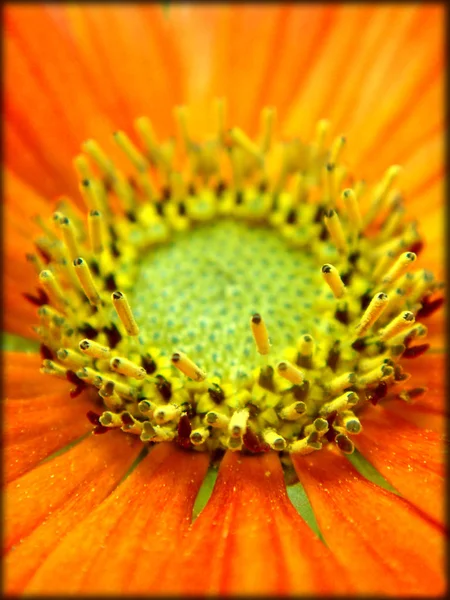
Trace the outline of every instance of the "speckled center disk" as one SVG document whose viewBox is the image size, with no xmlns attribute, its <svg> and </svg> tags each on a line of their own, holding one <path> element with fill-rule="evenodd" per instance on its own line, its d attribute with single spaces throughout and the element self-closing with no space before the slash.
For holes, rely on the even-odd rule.
<svg viewBox="0 0 450 600">
<path fill-rule="evenodd" d="M 267 227 L 255 226 L 230 220 L 221 220 L 175 235 L 170 242 L 153 250 L 141 259 L 139 274 L 129 296 L 140 325 L 144 344 L 158 344 L 163 354 L 171 355 L 176 348 L 186 353 L 202 368 L 212 375 L 234 379 L 241 377 L 260 364 L 249 325 L 249 318 L 255 313 L 263 314 L 269 330 L 274 353 L 281 352 L 287 346 L 294 344 L 299 335 L 310 332 L 320 326 L 320 316 L 314 306 L 319 295 L 322 301 L 333 301 L 333 296 L 323 283 L 319 263 L 307 252 L 289 248 L 276 231 Z"/>
</svg>

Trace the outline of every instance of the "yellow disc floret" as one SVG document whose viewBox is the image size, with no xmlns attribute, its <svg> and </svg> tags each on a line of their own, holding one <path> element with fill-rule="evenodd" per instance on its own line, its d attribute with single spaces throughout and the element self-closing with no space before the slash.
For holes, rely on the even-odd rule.
<svg viewBox="0 0 450 600">
<path fill-rule="evenodd" d="M 130 165 L 129 171 L 119 169 L 95 140 L 86 140 L 74 161 L 87 214 L 83 217 L 66 198 L 58 204 L 50 226 L 40 220 L 45 235 L 36 241 L 37 254 L 28 257 L 39 274 L 39 297 L 26 296 L 37 305 L 44 372 L 73 382 L 72 397 L 87 388 L 93 391 L 102 409 L 88 413 L 97 433 L 117 428 L 139 437 L 146 444 L 173 440 L 185 448 L 208 452 L 213 456 L 226 449 L 256 453 L 273 449 L 287 457 L 291 453 L 309 454 L 332 442 L 345 454 L 354 450 L 351 438 L 364 428 L 363 408 L 392 394 L 409 399 L 415 390 L 400 390 L 407 378 L 398 361 L 420 355 L 428 346 L 413 343 L 427 332 L 418 320 L 437 309 L 443 300 L 429 298 L 441 286 L 427 270 L 412 271 L 422 244 L 414 223 L 404 223 L 401 197 L 394 185 L 400 169 L 393 165 L 370 190 L 350 177 L 342 158 L 345 140 L 341 135 L 327 143 L 329 122 L 320 121 L 311 144 L 297 139 L 276 143 L 273 138 L 275 110 L 263 109 L 259 141 L 253 139 L 237 126 L 226 130 L 225 102 L 216 102 L 216 135 L 204 144 L 193 140 L 186 106 L 175 109 L 182 149 L 178 155 L 174 141 L 159 142 L 149 118 L 141 117 L 135 123 L 139 144 L 121 130 L 112 135 Z"/>
</svg>

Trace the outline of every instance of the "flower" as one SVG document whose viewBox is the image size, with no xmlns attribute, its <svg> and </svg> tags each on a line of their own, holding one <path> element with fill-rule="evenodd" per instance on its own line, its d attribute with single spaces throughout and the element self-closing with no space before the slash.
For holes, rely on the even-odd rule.
<svg viewBox="0 0 450 600">
<path fill-rule="evenodd" d="M 98 399 L 80 376 L 63 364 L 77 359 L 83 375 L 85 353 L 102 352 L 88 328 L 82 354 L 68 343 L 57 354 L 51 340 L 40 348 L 44 356 L 13 351 L 5 355 L 5 389 L 5 508 L 6 590 L 10 593 L 309 593 L 442 593 L 445 584 L 443 572 L 443 363 L 442 318 L 437 311 L 428 321 L 434 352 L 403 363 L 413 375 L 413 389 L 361 412 L 362 432 L 352 438 L 359 452 L 345 457 L 334 443 L 322 444 L 317 425 L 309 455 L 292 452 L 292 466 L 281 462 L 276 452 L 280 437 L 291 447 L 306 437 L 287 427 L 263 438 L 275 450 L 255 455 L 226 451 L 211 496 L 191 527 L 191 516 L 200 486 L 212 485 L 208 453 L 183 450 L 175 443 L 159 442 L 147 453 L 138 436 L 114 430 L 94 436 L 88 414 L 100 433 L 115 423 L 125 391 L 117 383 L 141 378 L 140 351 L 124 334 L 129 354 L 110 366 L 125 377 L 101 388 L 108 411 L 94 406 Z M 333 125 L 338 152 L 341 131 L 348 136 L 350 171 L 375 183 L 390 163 L 403 163 L 407 214 L 418 216 L 427 245 L 419 257 L 421 268 L 432 267 L 440 276 L 442 233 L 437 225 L 442 202 L 442 9 L 438 7 L 247 7 L 170 7 L 168 15 L 158 7 L 70 7 L 8 7 L 6 11 L 6 195 L 5 326 L 11 332 L 31 337 L 37 305 L 53 295 L 52 308 L 63 300 L 48 268 L 40 278 L 41 292 L 35 297 L 36 273 L 23 254 L 36 252 L 31 240 L 49 228 L 47 217 L 55 207 L 47 199 L 67 192 L 75 204 L 65 201 L 55 219 L 68 250 L 80 241 L 69 228 L 84 213 L 77 184 L 67 168 L 83 140 L 96 139 L 121 166 L 124 160 L 108 143 L 111 131 L 119 131 L 118 145 L 139 162 L 124 134 L 137 116 L 151 114 L 160 140 L 170 135 L 169 107 L 183 103 L 194 107 L 189 129 L 203 134 L 208 122 L 203 117 L 214 93 L 229 95 L 229 122 L 242 126 L 249 136 L 234 128 L 224 143 L 244 151 L 236 166 L 251 166 L 258 113 L 254 106 L 276 105 L 286 135 L 313 139 L 315 124 L 326 116 Z M 201 392 L 203 373 L 190 356 L 176 352 L 166 373 L 179 366 L 181 387 L 169 391 L 182 397 L 189 385 Z M 300 369 L 285 362 L 278 366 L 277 391 L 292 394 L 305 383 Z M 75 254 L 76 274 L 93 307 L 91 330 L 102 318 L 95 286 Z M 127 416 L 121 428 L 149 426 L 151 440 L 173 434 L 163 409 L 160 425 Z M 136 332 L 124 294 L 114 297 L 116 331 Z M 251 328 L 258 349 L 264 357 L 267 345 L 263 319 L 253 317 Z M 333 264 L 322 272 L 333 295 L 341 296 L 340 276 Z M 334 242 L 342 241 L 334 214 L 325 214 L 326 231 Z M 92 177 L 80 188 L 90 202 L 96 201 Z M 236 423 L 239 432 L 245 431 L 251 415 L 240 411 Z M 74 301 L 71 325 L 88 309 Z M 90 141 L 83 150 L 102 163 L 97 146 Z M 96 207 L 91 205 L 91 242 L 96 241 Z M 45 321 L 56 316 L 41 313 L 41 335 L 51 337 Z M 137 262 L 132 243 L 124 244 L 122 253 Z M 304 489 L 314 517 L 299 505 Z M 214 393 L 227 392 L 219 371 Z M 295 474 L 301 482 L 286 489 L 285 478 Z M 163 167 L 171 143 L 155 157 Z M 177 428 L 177 437 L 195 445 L 192 430 L 184 437 Z M 167 253 L 159 258 L 166 269 L 173 266 Z M 148 359 L 163 364 L 165 359 L 153 351 Z M 112 269 L 125 287 L 127 273 Z M 122 238 L 135 233 L 125 222 Z M 75 163 L 79 174 L 87 164 L 78 158 Z M 165 394 L 168 386 L 160 379 L 158 393 Z M 333 411 L 326 411 L 315 419 L 326 421 Z M 435 306 L 430 299 L 422 308 L 422 314 Z M 206 179 L 204 154 L 199 171 Z M 171 178 L 171 195 L 180 182 Z M 185 112 L 178 113 L 182 132 Z M 41 255 L 50 248 L 41 240 Z M 43 360 L 47 376 L 38 372 Z M 334 380 L 325 370 L 327 386 Z"/>
</svg>

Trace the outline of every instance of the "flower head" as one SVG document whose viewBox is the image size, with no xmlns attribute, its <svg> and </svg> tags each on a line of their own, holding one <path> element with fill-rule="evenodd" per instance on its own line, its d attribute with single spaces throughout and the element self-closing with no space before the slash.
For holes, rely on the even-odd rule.
<svg viewBox="0 0 450 600">
<path fill-rule="evenodd" d="M 442 468 L 439 421 L 429 416 L 442 411 L 419 377 L 408 378 L 428 347 L 425 322 L 442 305 L 441 282 L 422 262 L 421 224 L 407 219 L 408 193 L 396 184 L 401 170 L 395 163 L 374 179 L 370 164 L 367 183 L 357 171 L 364 163 L 345 160 L 346 131 L 330 134 L 331 122 L 320 114 L 314 129 L 291 116 L 314 97 L 315 81 L 326 68 L 319 58 L 316 71 L 305 78 L 311 88 L 299 102 L 261 109 L 259 133 L 252 132 L 257 114 L 253 106 L 247 131 L 231 118 L 240 112 L 218 99 L 210 126 L 198 128 L 187 106 L 176 103 L 177 136 L 164 137 L 165 121 L 153 105 L 154 118 L 140 117 L 142 85 L 132 103 L 134 133 L 111 127 L 116 149 L 107 147 L 107 137 L 88 135 L 73 159 L 78 181 L 77 196 L 59 197 L 51 209 L 35 202 L 37 235 L 26 257 L 37 277 L 37 294 L 27 280 L 24 298 L 37 309 L 38 324 L 32 327 L 40 342 L 41 368 L 53 393 L 39 393 L 40 378 L 24 386 L 25 373 L 36 367 L 36 357 L 11 354 L 8 379 L 13 399 L 8 407 L 7 536 L 9 586 L 12 591 L 57 592 L 54 571 L 65 574 L 60 583 L 72 592 L 283 593 L 377 592 L 419 589 L 416 568 L 403 569 L 398 554 L 426 575 L 424 589 L 442 590 Z M 179 7 L 168 20 L 156 9 L 62 9 L 30 17 L 40 26 L 55 19 L 49 46 L 63 36 L 65 53 L 81 53 L 113 34 L 102 29 L 110 19 L 126 56 L 136 51 L 130 37 L 149 26 L 145 19 L 151 17 L 152 43 L 159 39 L 167 60 L 179 61 L 172 29 L 187 34 L 189 14 Z M 330 41 L 361 20 L 373 41 L 387 16 L 382 9 L 369 27 L 370 10 L 313 11 L 280 9 L 277 36 L 289 33 L 288 16 L 311 19 L 318 34 L 327 31 Z M 30 13 L 19 9 L 8 12 L 13 64 L 22 65 L 23 48 L 37 40 L 28 30 Z M 33 169 L 10 158 L 8 189 L 50 190 L 53 184 L 33 181 Z M 244 26 L 251 13 L 244 8 L 197 11 L 219 33 L 224 14 Z M 94 64 L 70 69 L 76 82 L 90 80 L 110 51 L 95 54 Z M 10 202 L 11 230 L 8 246 L 17 262 L 21 219 Z M 402 11 L 398 45 L 410 36 L 421 13 Z M 211 497 L 192 526 L 188 525 L 194 504 L 205 498 L 219 468 Z M 382 131 L 398 111 L 397 104 L 368 138 L 381 145 Z M 11 91 L 9 105 L 13 131 L 21 102 Z M 424 195 L 437 178 L 434 170 L 416 185 Z M 288 116 L 282 140 L 274 133 L 283 108 Z M 270 98 L 281 99 L 294 84 L 288 79 Z M 297 508 L 305 489 L 313 513 Z M 15 328 L 19 313 L 7 307 L 8 326 Z M 440 14 L 423 11 L 434 32 Z M 156 49 L 145 49 L 141 65 L 152 63 Z M 89 96 L 78 109 L 92 118 L 91 100 Z M 18 293 L 13 272 L 7 280 L 9 293 Z M 132 94 L 117 94 L 117 102 L 127 106 Z M 55 102 L 61 89 L 50 70 Z M 352 71 L 354 79 L 365 64 L 361 58 Z M 103 123 L 117 114 L 103 107 Z M 266 28 L 265 8 L 256 22 Z M 59 160 L 50 153 L 50 173 Z M 361 157 L 371 149 L 359 143 Z"/>
</svg>

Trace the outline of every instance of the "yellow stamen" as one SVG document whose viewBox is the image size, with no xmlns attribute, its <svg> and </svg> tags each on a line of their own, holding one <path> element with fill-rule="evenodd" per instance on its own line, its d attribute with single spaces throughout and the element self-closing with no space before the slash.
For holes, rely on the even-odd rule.
<svg viewBox="0 0 450 600">
<path fill-rule="evenodd" d="M 116 357 L 111 358 L 110 363 L 111 368 L 115 371 L 123 375 L 131 377 L 140 380 L 146 378 L 146 373 L 145 369 L 137 365 L 131 361 L 122 357 Z"/>
<path fill-rule="evenodd" d="M 139 329 L 137 325 L 133 315 L 127 298 L 123 292 L 119 291 L 112 292 L 112 301 L 115 309 L 128 335 L 133 336 L 137 336 L 139 333 Z"/>
<path fill-rule="evenodd" d="M 407 252 L 400 255 L 394 264 L 384 277 L 383 276 L 382 283 L 385 284 L 390 284 L 406 273 L 416 259 L 416 254 L 412 252 Z"/>
<path fill-rule="evenodd" d="M 91 249 L 95 256 L 99 256 L 103 251 L 102 233 L 103 223 L 102 215 L 100 211 L 96 210 L 90 210 L 88 217 L 88 227 Z"/>
<path fill-rule="evenodd" d="M 83 151 L 91 157 L 96 163 L 104 173 L 112 179 L 115 177 L 116 170 L 112 162 L 109 158 L 104 152 L 96 141 L 91 139 L 83 143 L 82 146 Z"/>
<path fill-rule="evenodd" d="M 384 341 L 386 341 L 401 333 L 410 327 L 414 323 L 415 319 L 413 313 L 409 311 L 404 311 L 394 318 L 384 329 L 379 332 L 380 338 Z"/>
<path fill-rule="evenodd" d="M 206 379 L 206 374 L 190 359 L 182 352 L 177 352 L 172 355 L 171 361 L 173 365 L 184 374 L 189 377 L 195 381 L 202 381 Z"/>
<path fill-rule="evenodd" d="M 64 311 L 68 303 L 60 286 L 58 282 L 53 274 L 50 270 L 43 270 L 39 275 L 39 281 L 43 286 L 49 297 L 52 303 L 59 309 Z"/>
<path fill-rule="evenodd" d="M 81 286 L 91 305 L 96 306 L 100 305 L 101 301 L 100 296 L 93 279 L 91 272 L 87 263 L 83 258 L 77 257 L 73 262 L 75 269 L 76 274 L 79 280 Z"/>
<path fill-rule="evenodd" d="M 304 376 L 303 372 L 287 361 L 280 361 L 277 366 L 277 371 L 280 376 L 294 384 L 298 385 L 302 384 L 304 380 Z"/>
<path fill-rule="evenodd" d="M 388 300 L 388 296 L 383 293 L 377 293 L 372 299 L 369 305 L 363 315 L 359 324 L 356 329 L 357 336 L 360 337 L 364 336 L 366 332 L 370 329 L 385 309 L 387 305 Z"/>
<path fill-rule="evenodd" d="M 329 264 L 325 264 L 322 268 L 322 274 L 324 280 L 330 288 L 334 295 L 336 299 L 342 298 L 345 294 L 345 286 L 337 270 L 334 266 Z"/>
<path fill-rule="evenodd" d="M 265 323 L 260 314 L 257 313 L 252 316 L 250 321 L 252 333 L 257 347 L 257 351 L 262 355 L 267 355 L 270 351 L 270 342 L 268 334 Z"/>
<path fill-rule="evenodd" d="M 291 404 L 283 408 L 280 412 L 281 418 L 287 420 L 292 421 L 297 420 L 305 413 L 306 409 L 306 405 L 303 401 L 299 401 Z"/>
<path fill-rule="evenodd" d="M 347 243 L 342 227 L 339 217 L 336 211 L 331 210 L 324 216 L 324 222 L 327 229 L 330 235 L 332 241 L 340 253 L 343 254 L 347 253 L 348 249 Z"/>
<path fill-rule="evenodd" d="M 245 408 L 244 409 L 234 412 L 229 422 L 228 427 L 228 431 L 231 437 L 241 437 L 246 432 L 247 426 L 247 422 L 249 418 L 249 410 Z"/>
<path fill-rule="evenodd" d="M 111 352 L 110 348 L 103 346 L 92 340 L 87 339 L 83 339 L 79 344 L 80 350 L 85 354 L 93 358 L 104 359 L 109 359 Z"/>
<path fill-rule="evenodd" d="M 116 131 L 113 135 L 116 142 L 121 149 L 126 155 L 131 162 L 138 171 L 146 171 L 149 166 L 147 161 L 143 154 L 136 147 L 125 132 L 121 131 Z"/>
</svg>

